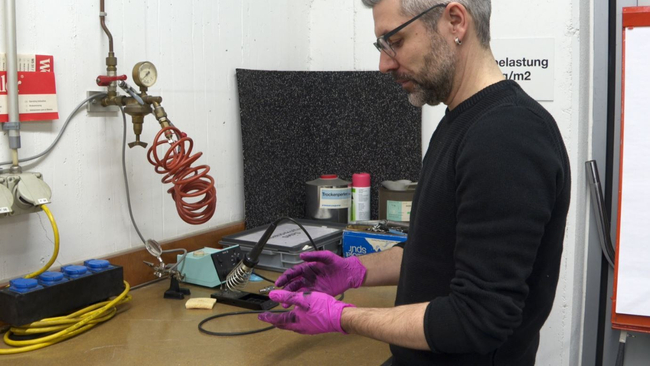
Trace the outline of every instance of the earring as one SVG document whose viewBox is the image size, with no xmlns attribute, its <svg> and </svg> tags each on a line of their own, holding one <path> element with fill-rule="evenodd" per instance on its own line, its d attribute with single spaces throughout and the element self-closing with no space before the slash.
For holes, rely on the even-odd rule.
<svg viewBox="0 0 650 366">
<path fill-rule="evenodd" d="M 462 41 L 457 37 L 455 38 L 455 42 L 458 46 L 462 45 Z"/>
</svg>

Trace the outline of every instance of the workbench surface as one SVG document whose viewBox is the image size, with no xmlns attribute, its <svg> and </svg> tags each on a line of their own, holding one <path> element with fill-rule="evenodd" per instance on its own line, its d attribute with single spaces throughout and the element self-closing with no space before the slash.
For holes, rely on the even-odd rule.
<svg viewBox="0 0 650 366">
<path fill-rule="evenodd" d="M 391 355 L 387 344 L 362 337 L 335 333 L 311 336 L 275 329 L 252 335 L 226 337 L 209 336 L 198 331 L 198 323 L 209 316 L 246 309 L 217 303 L 212 310 L 186 310 L 184 305 L 188 298 L 207 297 L 216 290 L 184 284 L 193 292 L 183 300 L 163 299 L 163 293 L 169 286 L 168 279 L 130 291 L 134 299 L 129 303 L 121 306 L 121 310 L 114 318 L 81 335 L 43 349 L 16 355 L 0 356 L 0 364 L 13 365 L 226 365 L 234 366 L 287 365 L 380 365 Z M 343 301 L 362 307 L 390 307 L 394 303 L 396 287 L 391 286 L 348 290 Z M 269 324 L 257 320 L 257 313 L 241 316 L 218 318 L 204 325 L 207 330 L 217 332 L 241 332 L 265 327 Z M 255 293 L 270 282 L 249 283 L 246 290 Z M 273 279 L 278 277 L 279 273 L 259 270 L 260 275 Z M 0 348 L 8 347 L 1 341 Z"/>
</svg>

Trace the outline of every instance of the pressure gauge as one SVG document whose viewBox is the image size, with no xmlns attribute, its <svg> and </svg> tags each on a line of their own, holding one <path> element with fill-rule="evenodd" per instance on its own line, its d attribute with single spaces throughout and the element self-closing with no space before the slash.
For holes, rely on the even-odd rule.
<svg viewBox="0 0 650 366">
<path fill-rule="evenodd" d="M 157 71 L 154 65 L 151 62 L 145 61 L 137 63 L 134 67 L 132 74 L 134 82 L 141 87 L 150 87 L 154 85 L 157 79 Z"/>
</svg>

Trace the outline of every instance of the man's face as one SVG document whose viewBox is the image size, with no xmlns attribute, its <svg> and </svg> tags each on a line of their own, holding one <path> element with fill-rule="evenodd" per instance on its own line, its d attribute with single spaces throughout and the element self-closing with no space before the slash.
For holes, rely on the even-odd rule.
<svg viewBox="0 0 650 366">
<path fill-rule="evenodd" d="M 408 98 L 410 103 L 419 107 L 425 104 L 436 105 L 446 101 L 450 97 L 455 70 L 456 56 L 449 45 L 439 34 L 428 31 L 419 19 L 400 31 L 389 39 L 397 55 L 393 58 L 382 52 L 380 58 L 380 71 L 384 73 L 390 73 L 397 82 L 409 93 Z M 376 35 L 380 36 L 392 30 L 411 18 L 400 15 L 400 0 L 384 0 L 373 8 Z"/>
<path fill-rule="evenodd" d="M 449 46 L 438 34 L 431 34 L 430 39 L 431 45 L 429 49 L 423 50 L 422 65 L 412 72 L 401 72 L 399 68 L 391 71 L 392 76 L 397 80 L 409 80 L 405 87 L 408 93 L 408 98 L 410 103 L 415 106 L 420 107 L 426 104 L 434 106 L 444 102 L 450 97 L 452 89 L 456 58 Z M 397 57 L 399 60 L 399 53 Z"/>
</svg>

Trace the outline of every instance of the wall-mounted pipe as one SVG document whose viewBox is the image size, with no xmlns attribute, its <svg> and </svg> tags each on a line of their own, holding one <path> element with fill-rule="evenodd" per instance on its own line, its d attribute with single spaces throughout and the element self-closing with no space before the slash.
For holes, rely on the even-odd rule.
<svg viewBox="0 0 650 366">
<path fill-rule="evenodd" d="M 18 159 L 18 150 L 21 146 L 20 132 L 19 111 L 18 83 L 17 66 L 16 17 L 16 0 L 6 0 L 6 22 L 7 52 L 6 56 L 7 62 L 7 83 L 8 105 L 8 122 L 3 124 L 3 130 L 8 131 L 9 144 L 12 156 L 12 170 L 16 171 L 20 171 Z"/>
<path fill-rule="evenodd" d="M 117 58 L 115 57 L 113 45 L 113 37 L 107 26 L 106 27 L 105 18 L 108 15 L 105 11 L 105 0 L 100 0 L 100 14 L 99 14 L 101 26 L 108 38 L 109 42 L 109 49 L 108 56 L 106 59 L 107 72 L 107 76 L 111 77 L 115 77 L 117 74 Z M 108 87 L 108 98 L 115 98 L 117 94 L 117 84 L 114 80 Z"/>
<path fill-rule="evenodd" d="M 113 38 L 105 23 L 105 18 L 106 14 L 105 9 L 105 0 L 100 0 L 100 21 L 101 25 L 109 40 L 109 52 L 113 53 L 114 52 L 113 45 Z"/>
</svg>

